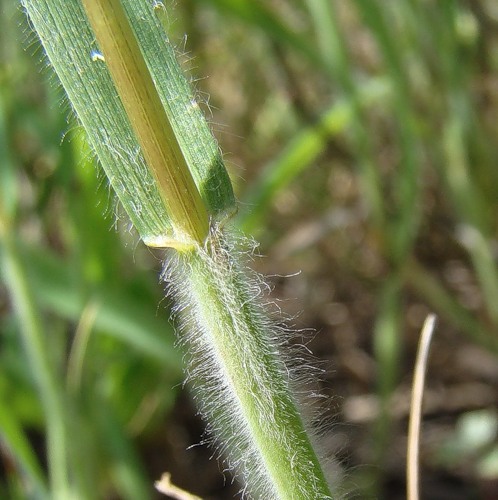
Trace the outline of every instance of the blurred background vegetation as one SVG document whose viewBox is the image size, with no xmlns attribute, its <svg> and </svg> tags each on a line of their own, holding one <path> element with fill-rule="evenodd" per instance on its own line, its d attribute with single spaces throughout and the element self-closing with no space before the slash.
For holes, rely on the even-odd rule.
<svg viewBox="0 0 498 500">
<path fill-rule="evenodd" d="M 326 437 L 328 449 L 344 464 L 353 498 L 404 498 L 404 473 L 409 389 L 418 334 L 426 314 L 432 310 L 440 317 L 428 370 L 421 457 L 423 499 L 489 499 L 498 497 L 498 361 L 498 5 L 492 0 L 182 0 L 175 3 L 166 24 L 222 148 L 241 203 L 237 224 L 260 241 L 261 258 L 253 264 L 270 278 L 272 295 L 297 326 L 315 329 L 309 344 L 325 371 L 320 390 L 330 399 L 322 419 L 334 423 Z M 0 498 L 42 498 L 48 493 L 43 413 L 27 357 L 27 336 L 22 334 L 26 308 L 32 312 L 45 338 L 44 348 L 65 398 L 64 412 L 70 429 L 69 468 L 79 498 L 159 498 L 151 486 L 164 470 L 172 472 L 174 482 L 205 498 L 232 498 L 238 489 L 201 443 L 203 430 L 182 384 L 182 353 L 177 349 L 158 277 L 162 255 L 143 247 L 118 208 L 102 174 L 96 174 L 91 155 L 32 33 L 16 0 L 0 1 L 0 373 Z"/>
</svg>

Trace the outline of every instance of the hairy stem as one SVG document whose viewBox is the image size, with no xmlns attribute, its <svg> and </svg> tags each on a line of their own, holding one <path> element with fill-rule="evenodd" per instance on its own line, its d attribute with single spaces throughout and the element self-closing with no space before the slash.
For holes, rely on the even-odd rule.
<svg viewBox="0 0 498 500">
<path fill-rule="evenodd" d="M 173 284 L 173 291 L 182 310 L 180 318 L 190 353 L 190 375 L 198 403 L 213 432 L 218 438 L 228 459 L 229 465 L 243 476 L 250 494 L 255 493 L 258 498 L 309 500 L 332 498 L 318 459 L 310 441 L 291 390 L 295 373 L 282 359 L 279 344 L 282 333 L 272 326 L 256 296 L 260 293 L 259 285 L 248 279 L 246 270 L 241 269 L 236 259 L 237 251 L 223 234 L 212 234 L 206 248 L 179 254 L 174 263 L 167 263 L 166 279 Z"/>
<path fill-rule="evenodd" d="M 102 164 L 124 207 L 147 245 L 174 248 L 166 265 L 165 277 L 171 283 L 190 356 L 190 374 L 199 406 L 229 464 L 244 480 L 244 489 L 250 496 L 264 499 L 303 500 L 330 499 L 331 494 L 292 391 L 298 383 L 298 373 L 281 354 L 281 331 L 272 325 L 257 298 L 262 288 L 238 263 L 236 245 L 218 229 L 236 208 L 231 185 L 220 154 L 196 102 L 192 97 L 156 16 L 164 7 L 163 3 L 133 0 L 23 0 L 30 17 Z M 103 54 L 95 56 L 95 38 Z M 80 1 L 85 5 L 90 23 L 86 19 Z"/>
</svg>

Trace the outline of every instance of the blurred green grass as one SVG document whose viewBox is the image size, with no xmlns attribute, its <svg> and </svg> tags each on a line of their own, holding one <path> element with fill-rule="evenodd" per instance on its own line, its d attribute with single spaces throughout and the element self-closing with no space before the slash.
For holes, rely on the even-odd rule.
<svg viewBox="0 0 498 500">
<path fill-rule="evenodd" d="M 241 201 L 237 223 L 262 241 L 261 253 L 271 256 L 258 266 L 272 274 L 305 270 L 305 276 L 282 286 L 276 281 L 275 297 L 298 296 L 306 310 L 301 320 L 319 329 L 318 354 L 332 358 L 339 374 L 328 383 L 345 398 L 374 394 L 380 410 L 366 424 L 366 439 L 346 454 L 352 465 L 364 465 L 350 476 L 363 497 L 396 498 L 385 486 L 392 471 L 394 433 L 391 398 L 409 382 L 413 348 L 424 311 L 433 310 L 440 318 L 441 339 L 434 348 L 435 369 L 454 346 L 474 346 L 482 356 L 496 353 L 498 325 L 497 214 L 498 197 L 497 84 L 498 15 L 492 2 L 446 0 L 262 1 L 191 0 L 177 3 L 166 24 L 196 82 L 229 166 Z M 181 382 L 181 360 L 156 281 L 161 259 L 140 245 L 116 207 L 102 175 L 96 175 L 82 137 L 47 69 L 36 63 L 41 57 L 37 41 L 23 42 L 28 25 L 14 0 L 1 3 L 0 132 L 1 218 L 14 236 L 17 259 L 33 293 L 35 307 L 46 337 L 46 348 L 58 373 L 74 435 L 69 458 L 80 498 L 151 498 L 153 474 L 143 443 L 161 439 Z M 1 279 L 0 426 L 4 467 L 0 495 L 10 498 L 41 498 L 46 487 L 43 445 L 44 425 L 39 400 L 19 334 L 15 305 L 2 265 Z M 447 375 L 436 373 L 437 383 L 449 383 Z M 479 484 L 478 470 L 468 480 Z M 453 371 L 465 370 L 454 360 Z M 211 490 L 198 494 L 221 496 Z M 460 478 L 455 466 L 448 472 Z"/>
</svg>

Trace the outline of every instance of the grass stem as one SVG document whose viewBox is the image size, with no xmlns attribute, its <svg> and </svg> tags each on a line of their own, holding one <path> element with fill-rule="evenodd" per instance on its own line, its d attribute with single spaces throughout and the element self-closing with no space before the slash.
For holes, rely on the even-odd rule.
<svg viewBox="0 0 498 500">
<path fill-rule="evenodd" d="M 190 376 L 200 409 L 228 456 L 228 465 L 241 475 L 249 491 L 258 498 L 273 499 L 314 500 L 332 498 L 320 464 L 312 445 L 292 392 L 296 372 L 282 357 L 278 338 L 282 334 L 271 325 L 256 297 L 260 294 L 259 285 L 248 278 L 246 270 L 241 268 L 236 258 L 237 249 L 224 234 L 211 235 L 207 248 L 178 255 L 175 264 L 167 263 L 166 280 L 172 285 L 177 302 L 182 308 L 191 305 L 179 315 L 190 353 Z"/>
<path fill-rule="evenodd" d="M 54 500 L 67 500 L 70 496 L 70 489 L 68 479 L 68 462 L 67 457 L 68 443 L 66 437 L 65 416 L 62 390 L 57 381 L 51 362 L 41 322 L 41 316 L 37 306 L 20 258 L 20 254 L 14 235 L 6 228 L 7 224 L 3 220 L 1 236 L 3 247 L 3 261 L 6 281 L 20 325 L 20 331 L 30 369 L 39 391 L 41 401 L 45 415 L 47 434 L 47 448 L 51 487 Z"/>
</svg>

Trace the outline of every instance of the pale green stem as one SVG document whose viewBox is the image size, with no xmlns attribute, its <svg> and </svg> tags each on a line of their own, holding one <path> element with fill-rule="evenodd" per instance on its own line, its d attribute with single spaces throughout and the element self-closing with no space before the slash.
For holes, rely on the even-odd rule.
<svg viewBox="0 0 498 500">
<path fill-rule="evenodd" d="M 178 255 L 179 268 L 172 266 L 168 277 L 174 284 L 178 303 L 190 305 L 189 314 L 183 314 L 184 328 L 191 353 L 192 379 L 200 408 L 227 454 L 229 463 L 245 480 L 248 490 L 258 498 L 275 499 L 315 500 L 332 498 L 320 464 L 309 438 L 292 392 L 292 368 L 283 363 L 276 338 L 280 335 L 265 317 L 265 312 L 255 297 L 259 289 L 239 267 L 232 248 L 227 248 L 225 237 L 218 234 L 210 238 L 208 248 Z"/>
</svg>

